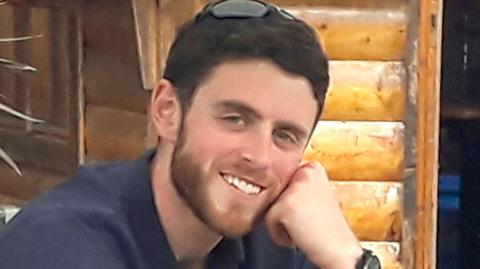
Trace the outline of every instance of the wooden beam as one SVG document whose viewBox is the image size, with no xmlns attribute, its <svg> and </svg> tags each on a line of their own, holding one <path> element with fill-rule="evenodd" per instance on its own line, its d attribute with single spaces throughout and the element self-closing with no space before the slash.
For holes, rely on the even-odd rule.
<svg viewBox="0 0 480 269">
<path fill-rule="evenodd" d="M 159 70 L 160 64 L 159 65 L 160 58 L 158 54 L 159 50 L 159 16 L 159 10 L 158 1 L 152 0 L 132 0 L 132 7 L 134 16 L 135 30 L 136 34 L 137 52 L 139 60 L 139 66 L 143 87 L 145 89 L 153 89 L 155 85 L 159 80 L 161 75 Z"/>
<path fill-rule="evenodd" d="M 436 265 L 436 239 L 438 172 L 438 153 L 439 147 L 438 143 L 439 131 L 439 93 L 441 36 L 442 8 L 442 0 L 420 0 L 420 15 L 418 27 L 419 38 L 418 43 L 418 92 L 417 145 L 417 203 L 415 268 L 422 269 L 433 269 Z"/>
</svg>

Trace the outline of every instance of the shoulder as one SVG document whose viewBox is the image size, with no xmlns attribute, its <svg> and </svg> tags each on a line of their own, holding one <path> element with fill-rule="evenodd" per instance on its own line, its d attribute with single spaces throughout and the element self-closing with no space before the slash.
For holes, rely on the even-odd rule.
<svg viewBox="0 0 480 269">
<path fill-rule="evenodd" d="M 124 202 L 121 198 L 123 189 L 126 183 L 122 178 L 130 166 L 130 162 L 114 163 L 85 166 L 80 167 L 74 177 L 63 184 L 41 195 L 23 208 L 7 227 L 6 233 L 11 229 L 17 227 L 36 229 L 52 227 L 60 225 L 58 232 L 71 228 L 84 229 L 91 227 L 100 228 L 106 226 L 117 226 L 122 224 L 126 220 Z"/>
<path fill-rule="evenodd" d="M 0 233 L 0 268 L 123 268 L 120 262 L 125 258 L 122 247 L 131 245 L 127 218 L 123 211 L 123 205 L 117 194 L 119 186 L 107 181 L 114 181 L 115 175 L 125 169 L 128 164 L 107 164 L 84 167 L 80 168 L 76 176 L 64 184 L 44 194 L 24 208 Z M 114 188 L 107 188 L 110 184 Z"/>
<path fill-rule="evenodd" d="M 122 252 L 115 245 L 125 239 L 122 235 L 121 226 L 114 224 L 115 217 L 109 220 L 105 216 L 100 219 L 78 211 L 70 212 L 62 209 L 56 210 L 47 210 L 40 207 L 38 211 L 27 210 L 19 214 L 5 229 L 0 235 L 0 268 L 86 268 L 122 268 L 120 262 L 123 258 Z"/>
<path fill-rule="evenodd" d="M 53 222 L 54 219 L 59 221 L 59 217 L 65 222 L 82 219 L 87 222 L 94 217 L 98 217 L 108 219 L 119 215 L 122 210 L 121 192 L 124 184 L 119 180 L 121 171 L 119 171 L 117 176 L 115 170 L 119 170 L 125 169 L 123 164 L 112 163 L 112 164 L 93 165 L 80 167 L 75 176 L 64 183 L 44 193 L 23 208 L 18 215 L 13 219 L 12 224 L 14 225 L 24 219 L 31 220 L 33 217 L 37 221 L 45 220 Z M 48 218 L 43 217 L 48 215 Z"/>
</svg>

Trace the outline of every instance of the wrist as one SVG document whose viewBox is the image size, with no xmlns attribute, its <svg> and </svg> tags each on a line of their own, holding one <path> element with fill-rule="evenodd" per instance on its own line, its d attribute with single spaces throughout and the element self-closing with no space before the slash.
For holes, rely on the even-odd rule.
<svg viewBox="0 0 480 269">
<path fill-rule="evenodd" d="M 357 263 L 361 258 L 363 254 L 363 250 L 359 244 L 357 243 L 347 248 L 339 248 L 337 253 L 332 255 L 328 258 L 323 257 L 322 259 L 313 260 L 314 264 L 318 266 L 323 269 L 355 269 Z"/>
</svg>

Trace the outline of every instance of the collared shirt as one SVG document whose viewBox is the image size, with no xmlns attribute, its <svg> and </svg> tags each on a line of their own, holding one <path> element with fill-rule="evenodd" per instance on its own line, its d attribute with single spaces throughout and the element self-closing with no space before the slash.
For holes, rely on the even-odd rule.
<svg viewBox="0 0 480 269">
<path fill-rule="evenodd" d="M 155 152 L 149 151 L 137 161 L 108 163 L 81 167 L 73 179 L 58 187 L 42 195 L 23 209 L 0 233 L 0 269 L 31 269 L 35 268 L 48 269 L 89 269 L 93 268 L 110 269 L 154 269 L 165 268 L 170 269 L 181 268 L 174 257 L 156 211 L 150 181 L 149 163 Z M 243 238 L 235 239 L 224 238 L 211 252 L 207 260 L 208 268 L 220 269 L 301 269 L 314 268 L 301 253 L 293 249 L 279 247 L 271 241 L 264 227 L 260 224 L 248 235 Z"/>
</svg>

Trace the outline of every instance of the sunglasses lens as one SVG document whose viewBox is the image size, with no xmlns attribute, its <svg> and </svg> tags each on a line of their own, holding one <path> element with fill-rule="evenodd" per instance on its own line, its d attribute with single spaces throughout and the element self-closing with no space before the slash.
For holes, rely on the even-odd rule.
<svg viewBox="0 0 480 269">
<path fill-rule="evenodd" d="M 284 10 L 280 9 L 278 10 L 280 15 L 284 18 L 288 20 L 296 20 L 296 18 L 291 14 Z"/>
<path fill-rule="evenodd" d="M 214 16 L 218 18 L 251 17 L 257 17 L 259 18 L 265 16 L 268 11 L 268 7 L 262 3 L 253 1 L 243 0 L 231 0 L 229 1 L 225 1 L 220 3 L 216 5 L 212 8 L 211 12 Z"/>
</svg>

